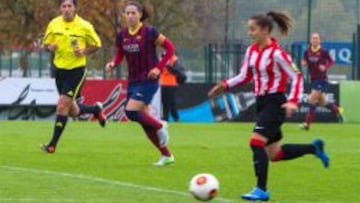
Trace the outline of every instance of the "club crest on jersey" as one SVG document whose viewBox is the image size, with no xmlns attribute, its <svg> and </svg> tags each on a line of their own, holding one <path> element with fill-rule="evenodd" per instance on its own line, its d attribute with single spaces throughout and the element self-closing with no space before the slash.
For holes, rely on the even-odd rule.
<svg viewBox="0 0 360 203">
<path fill-rule="evenodd" d="M 140 51 L 139 44 L 128 44 L 123 46 L 124 51 L 128 52 L 129 53 L 139 52 Z"/>
<path fill-rule="evenodd" d="M 142 38 L 141 35 L 137 35 L 136 37 L 137 41 L 141 41 Z"/>
</svg>

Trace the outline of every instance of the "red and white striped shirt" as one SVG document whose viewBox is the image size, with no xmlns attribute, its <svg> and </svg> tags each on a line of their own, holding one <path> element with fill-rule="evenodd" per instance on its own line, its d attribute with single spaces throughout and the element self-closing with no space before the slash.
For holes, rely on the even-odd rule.
<svg viewBox="0 0 360 203">
<path fill-rule="evenodd" d="M 262 96 L 275 93 L 282 93 L 286 91 L 287 83 L 289 76 L 292 82 L 290 94 L 288 96 L 288 102 L 292 102 L 298 104 L 303 92 L 303 81 L 301 73 L 292 62 L 291 58 L 277 43 L 276 39 L 272 39 L 272 43 L 261 50 L 259 50 L 257 44 L 252 44 L 247 50 L 242 65 L 241 65 L 239 74 L 231 78 L 224 81 L 227 87 L 230 88 L 248 83 L 253 80 L 254 82 L 254 92 L 256 96 Z"/>
</svg>

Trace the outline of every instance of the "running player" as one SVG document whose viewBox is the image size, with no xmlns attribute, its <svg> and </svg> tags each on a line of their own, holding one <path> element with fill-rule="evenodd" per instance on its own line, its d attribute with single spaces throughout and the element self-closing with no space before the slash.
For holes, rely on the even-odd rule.
<svg viewBox="0 0 360 203">
<path fill-rule="evenodd" d="M 42 151 L 49 153 L 54 153 L 59 140 L 67 123 L 68 116 L 76 117 L 83 113 L 92 113 L 98 119 L 101 126 L 105 127 L 106 119 L 102 111 L 102 104 L 98 103 L 93 106 L 88 106 L 81 104 L 77 104 L 76 100 L 86 76 L 86 56 L 92 54 L 101 47 L 101 42 L 92 25 L 87 21 L 76 14 L 77 0 L 59 0 L 61 16 L 54 18 L 48 25 L 44 40 L 44 46 L 46 50 L 55 55 L 53 61 L 55 68 L 55 76 L 56 86 L 60 96 L 58 102 L 56 112 L 56 119 L 54 127 L 53 136 L 50 142 L 41 146 Z"/>
<path fill-rule="evenodd" d="M 166 146 L 169 139 L 166 123 L 162 122 L 150 114 L 148 106 L 159 87 L 159 77 L 167 62 L 174 53 L 175 48 L 171 41 L 153 27 L 142 22 L 149 16 L 148 9 L 136 1 L 129 1 L 125 7 L 125 15 L 128 26 L 122 29 L 117 36 L 116 43 L 117 52 L 115 56 L 111 62 L 107 63 L 106 70 L 110 71 L 120 64 L 125 56 L 128 67 L 128 83 L 126 111 L 127 117 L 131 120 L 139 123 L 143 128 L 148 137 L 161 153 L 159 161 L 153 164 L 161 166 L 174 163 L 174 157 Z M 167 50 L 163 58 L 159 61 L 157 56 L 156 47 L 162 47 Z"/>
<path fill-rule="evenodd" d="M 317 139 L 308 144 L 280 144 L 283 134 L 281 128 L 286 116 L 290 116 L 297 108 L 298 102 L 302 95 L 303 85 L 302 75 L 293 64 L 290 57 L 279 45 L 276 39 L 270 36 L 275 23 L 278 25 L 282 35 L 286 36 L 291 26 L 291 17 L 285 13 L 271 11 L 266 14 L 253 15 L 248 21 L 248 34 L 252 39 L 254 43 L 247 49 L 239 74 L 231 78 L 219 83 L 209 91 L 209 96 L 216 96 L 236 86 L 254 81 L 254 91 L 256 98 L 257 121 L 252 133 L 250 140 L 250 144 L 253 154 L 253 160 L 257 183 L 256 187 L 249 193 L 242 195 L 243 199 L 256 201 L 257 200 L 266 201 L 270 199 L 270 195 L 267 189 L 268 161 L 273 161 L 288 160 L 297 158 L 307 154 L 313 154 L 320 159 L 325 167 L 329 167 L 329 159 L 324 150 L 324 141 Z M 289 76 L 292 81 L 289 96 L 285 97 L 286 86 Z"/>
<path fill-rule="evenodd" d="M 302 60 L 301 65 L 305 67 L 307 65 L 309 69 L 310 73 L 311 87 L 311 92 L 308 99 L 309 105 L 309 109 L 307 113 L 305 118 L 305 122 L 298 126 L 302 129 L 309 130 L 310 126 L 313 121 L 315 117 L 315 111 L 317 105 L 325 107 L 331 110 L 337 117 L 339 122 L 343 122 L 343 118 L 341 114 L 337 105 L 333 103 L 329 103 L 327 100 L 326 93 L 328 90 L 327 71 L 334 63 L 328 51 L 321 46 L 321 38 L 319 33 L 312 33 L 310 45 L 311 44 L 305 52 Z"/>
</svg>

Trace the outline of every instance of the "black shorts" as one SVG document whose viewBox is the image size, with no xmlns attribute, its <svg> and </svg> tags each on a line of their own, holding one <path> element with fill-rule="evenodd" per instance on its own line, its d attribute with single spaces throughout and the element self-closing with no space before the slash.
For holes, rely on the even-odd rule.
<svg viewBox="0 0 360 203">
<path fill-rule="evenodd" d="M 280 106 L 286 102 L 286 96 L 282 93 L 277 93 L 264 96 L 260 96 L 256 98 L 256 105 L 257 121 L 255 126 L 253 132 L 260 134 L 268 139 L 267 145 L 271 144 L 278 141 L 282 139 L 282 135 L 281 126 L 285 120 L 285 115 L 286 117 L 285 110 Z"/>
<path fill-rule="evenodd" d="M 57 90 L 60 95 L 65 95 L 71 98 L 72 98 L 76 99 L 78 96 L 81 90 L 83 83 L 85 80 L 86 76 L 86 72 L 85 67 L 78 67 L 80 68 L 70 69 L 72 70 L 56 69 L 55 72 L 55 78 Z"/>
</svg>

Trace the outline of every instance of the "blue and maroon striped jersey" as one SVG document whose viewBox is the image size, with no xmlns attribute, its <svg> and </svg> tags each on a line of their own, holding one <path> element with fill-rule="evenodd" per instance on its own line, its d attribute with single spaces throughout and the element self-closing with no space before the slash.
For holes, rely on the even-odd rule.
<svg viewBox="0 0 360 203">
<path fill-rule="evenodd" d="M 149 72 L 152 68 L 156 67 L 159 62 L 158 60 L 155 41 L 159 37 L 160 33 L 153 27 L 144 24 L 135 35 L 131 35 L 127 28 L 122 29 L 117 35 L 116 40 L 116 45 L 118 49 L 122 49 L 128 65 L 128 78 L 129 82 L 136 82 L 145 81 L 149 79 L 147 77 Z"/>
<path fill-rule="evenodd" d="M 333 64 L 334 62 L 329 53 L 326 49 L 322 48 L 319 49 L 315 51 L 310 47 L 305 51 L 303 58 L 306 62 L 309 69 L 311 82 L 312 81 L 317 80 L 327 80 L 327 72 L 326 70 L 330 68 Z M 321 71 L 319 67 L 321 66 L 319 65 L 323 65 L 327 68 L 326 69 L 325 71 Z"/>
</svg>

